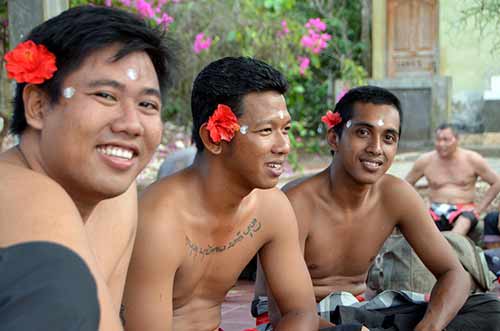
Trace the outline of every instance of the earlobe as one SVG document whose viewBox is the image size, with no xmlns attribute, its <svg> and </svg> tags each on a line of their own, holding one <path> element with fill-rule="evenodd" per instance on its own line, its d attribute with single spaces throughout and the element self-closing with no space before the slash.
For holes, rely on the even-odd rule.
<svg viewBox="0 0 500 331">
<path fill-rule="evenodd" d="M 29 126 L 33 127 L 35 129 L 42 130 L 44 122 L 45 114 L 48 109 L 48 97 L 41 89 L 34 85 L 29 84 L 24 87 L 23 93 L 23 100 L 26 120 Z"/>
<path fill-rule="evenodd" d="M 207 124 L 205 123 L 200 127 L 199 132 L 199 134 L 205 148 L 213 154 L 218 155 L 222 152 L 222 147 L 221 142 L 215 143 L 210 137 L 210 133 L 207 129 Z"/>
<path fill-rule="evenodd" d="M 333 151 L 336 152 L 338 148 L 339 141 L 338 140 L 338 136 L 333 128 L 327 131 L 327 141 Z"/>
</svg>

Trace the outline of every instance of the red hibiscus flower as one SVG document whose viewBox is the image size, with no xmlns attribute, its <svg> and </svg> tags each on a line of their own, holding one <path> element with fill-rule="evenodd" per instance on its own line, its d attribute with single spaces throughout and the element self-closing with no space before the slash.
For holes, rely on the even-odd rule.
<svg viewBox="0 0 500 331">
<path fill-rule="evenodd" d="M 44 45 L 38 45 L 29 39 L 28 41 L 21 43 L 14 49 L 6 54 L 4 58 L 6 62 L 6 68 L 9 78 L 13 78 L 19 83 L 26 83 L 39 84 L 51 78 L 57 69 L 56 64 L 56 58 L 54 54 L 49 51 Z"/>
<path fill-rule="evenodd" d="M 338 124 L 342 122 L 342 119 L 339 113 L 337 112 L 333 113 L 333 112 L 329 110 L 325 115 L 321 117 L 321 121 L 327 125 L 328 129 L 330 129 L 334 127 Z"/>
<path fill-rule="evenodd" d="M 230 142 L 234 136 L 235 132 L 240 129 L 237 118 L 234 114 L 229 106 L 222 104 L 218 104 L 218 106 L 214 113 L 209 118 L 207 125 L 207 129 L 210 133 L 211 140 L 215 142 L 219 142 L 222 140 Z"/>
</svg>

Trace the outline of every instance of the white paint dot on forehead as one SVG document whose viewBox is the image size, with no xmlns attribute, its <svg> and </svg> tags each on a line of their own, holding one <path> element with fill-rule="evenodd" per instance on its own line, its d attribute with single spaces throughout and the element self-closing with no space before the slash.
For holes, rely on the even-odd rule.
<svg viewBox="0 0 500 331">
<path fill-rule="evenodd" d="M 284 119 L 284 113 L 281 109 L 279 112 L 279 117 L 280 119 Z"/>
<path fill-rule="evenodd" d="M 68 99 L 74 96 L 75 92 L 76 92 L 75 88 L 71 87 L 67 87 L 63 89 L 63 96 L 67 99 Z"/>
<path fill-rule="evenodd" d="M 379 126 L 383 126 L 384 124 L 384 123 L 383 119 L 380 119 L 375 123 Z"/>
<path fill-rule="evenodd" d="M 242 125 L 241 127 L 240 125 L 240 130 L 239 130 L 241 134 L 247 134 L 248 130 L 248 126 L 246 125 Z"/>
<path fill-rule="evenodd" d="M 352 124 L 352 121 L 350 120 L 349 119 L 346 123 L 346 128 L 350 128 Z"/>
<path fill-rule="evenodd" d="M 138 74 L 137 70 L 133 68 L 129 68 L 128 70 L 127 68 L 127 77 L 131 80 L 137 80 L 138 76 Z"/>
</svg>

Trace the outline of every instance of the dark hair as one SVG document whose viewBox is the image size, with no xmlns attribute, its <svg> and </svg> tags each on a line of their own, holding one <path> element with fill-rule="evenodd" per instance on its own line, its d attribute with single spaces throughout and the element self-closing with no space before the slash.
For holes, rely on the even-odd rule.
<svg viewBox="0 0 500 331">
<path fill-rule="evenodd" d="M 392 93 L 386 89 L 375 86 L 371 86 L 362 86 L 351 89 L 339 100 L 335 107 L 334 112 L 339 112 L 342 119 L 342 125 L 338 125 L 334 127 L 336 134 L 341 138 L 345 123 L 353 117 L 354 103 L 370 103 L 378 105 L 390 105 L 395 107 L 399 114 L 400 121 L 399 136 L 401 136 L 403 119 L 403 115 L 399 99 Z"/>
<path fill-rule="evenodd" d="M 61 87 L 66 77 L 80 66 L 84 60 L 97 51 L 113 45 L 113 44 L 121 46 L 112 60 L 116 61 L 133 52 L 140 51 L 146 52 L 153 64 L 159 81 L 162 99 L 166 99 L 166 89 L 171 86 L 177 65 L 173 42 L 165 36 L 164 31 L 149 26 L 143 19 L 138 16 L 119 9 L 96 6 L 78 6 L 65 11 L 59 15 L 35 27 L 25 39 L 43 45 L 56 56 L 56 64 L 58 69 L 52 78 L 44 82 L 40 87 L 47 92 L 51 103 L 57 103 L 61 95 Z M 26 83 L 17 83 L 14 101 L 14 114 L 10 131 L 15 134 L 21 134 L 27 125 L 22 94 Z"/>
<path fill-rule="evenodd" d="M 436 128 L 435 132 L 447 129 L 450 129 L 455 137 L 458 137 L 458 131 L 456 126 L 452 124 L 448 123 L 442 123 Z"/>
<path fill-rule="evenodd" d="M 191 100 L 191 106 L 193 121 L 193 125 L 192 138 L 199 152 L 205 148 L 199 134 L 199 129 L 208 119 L 213 113 L 219 104 L 224 104 L 230 106 L 237 117 L 240 117 L 243 113 L 242 101 L 244 96 L 252 92 L 276 91 L 284 95 L 288 88 L 287 81 L 280 72 L 264 62 L 252 58 L 244 57 L 226 57 L 208 64 L 198 75 L 193 84 Z"/>
</svg>

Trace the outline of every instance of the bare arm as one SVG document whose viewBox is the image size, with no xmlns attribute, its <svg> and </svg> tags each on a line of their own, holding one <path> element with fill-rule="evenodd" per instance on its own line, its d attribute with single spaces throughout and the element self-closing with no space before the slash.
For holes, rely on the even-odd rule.
<svg viewBox="0 0 500 331">
<path fill-rule="evenodd" d="M 275 207 L 272 213 L 273 223 L 273 236 L 269 242 L 263 246 L 259 252 L 260 260 L 267 279 L 269 289 L 277 303 L 282 317 L 275 330 L 318 330 L 318 321 L 312 284 L 299 243 L 297 226 L 294 213 L 286 197 L 280 192 L 277 198 L 271 205 L 279 206 L 279 210 Z"/>
<path fill-rule="evenodd" d="M 4 177 L 2 181 L 2 187 L 11 187 L 12 189 L 0 190 L 0 201 L 3 201 L 0 226 L 1 240 L 0 245 L 4 246 L 31 241 L 47 241 L 57 243 L 70 249 L 80 256 L 86 263 L 97 285 L 100 314 L 99 331 L 117 331 L 123 329 L 117 311 L 114 306 L 111 295 L 88 240 L 83 221 L 74 203 L 64 190 L 49 178 L 31 172 L 13 170 L 8 177 Z M 29 185 L 19 184 L 29 182 Z"/>
<path fill-rule="evenodd" d="M 141 199 L 139 205 L 139 222 L 137 232 L 137 236 L 125 287 L 124 298 L 126 327 L 127 331 L 141 331 L 172 330 L 173 306 L 173 284 L 176 271 L 181 261 L 185 238 L 174 222 L 170 222 L 168 212 L 157 205 L 154 192 L 150 195 L 147 191 Z"/>
<path fill-rule="evenodd" d="M 498 176 L 483 157 L 476 153 L 471 154 L 472 161 L 476 172 L 479 177 L 490 185 L 489 189 L 487 190 L 477 208 L 476 207 L 476 211 L 479 215 L 486 211 L 491 202 L 493 201 L 500 191 L 500 179 Z"/>
<path fill-rule="evenodd" d="M 427 162 L 427 156 L 423 156 L 418 159 L 414 163 L 412 168 L 408 174 L 406 175 L 405 180 L 413 186 L 418 182 L 418 180 L 424 176 L 424 170 L 426 166 Z"/>
<path fill-rule="evenodd" d="M 442 330 L 456 315 L 468 296 L 471 285 L 469 278 L 452 249 L 435 225 L 429 215 L 421 198 L 412 188 L 402 183 L 392 186 L 393 194 L 392 198 L 402 202 L 398 206 L 397 215 L 402 233 L 426 266 L 438 280 L 431 293 L 431 299 L 424 317 L 414 330 L 420 331 L 427 330 Z"/>
</svg>

